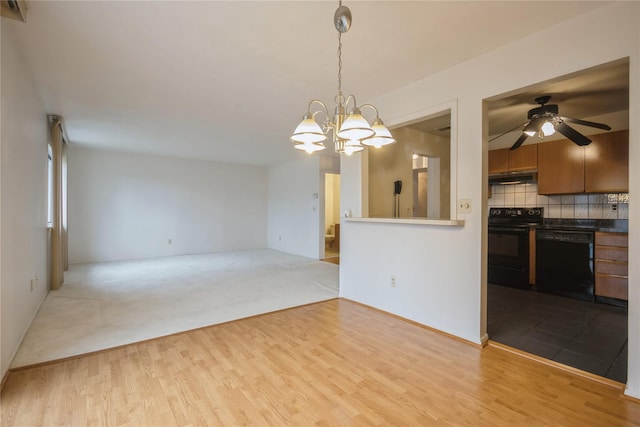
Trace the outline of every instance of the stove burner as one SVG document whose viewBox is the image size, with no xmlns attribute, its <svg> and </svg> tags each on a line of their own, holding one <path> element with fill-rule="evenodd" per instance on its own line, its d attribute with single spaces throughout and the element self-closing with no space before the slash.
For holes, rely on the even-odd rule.
<svg viewBox="0 0 640 427">
<path fill-rule="evenodd" d="M 534 207 L 532 208 L 490 208 L 489 213 L 489 224 L 494 225 L 500 224 L 509 225 L 543 224 L 543 212 L 544 208 L 540 207 Z"/>
</svg>

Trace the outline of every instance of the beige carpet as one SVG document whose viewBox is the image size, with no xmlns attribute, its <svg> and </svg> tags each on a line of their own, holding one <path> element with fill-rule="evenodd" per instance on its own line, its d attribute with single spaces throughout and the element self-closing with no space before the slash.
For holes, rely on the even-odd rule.
<svg viewBox="0 0 640 427">
<path fill-rule="evenodd" d="M 11 367 L 15 368 L 58 359 L 277 310 L 338 297 L 339 270 L 337 265 L 265 249 L 258 250 L 170 257 L 140 260 L 72 265 L 65 275 L 65 285 L 59 290 L 50 292 L 46 298 L 13 361 Z"/>
</svg>

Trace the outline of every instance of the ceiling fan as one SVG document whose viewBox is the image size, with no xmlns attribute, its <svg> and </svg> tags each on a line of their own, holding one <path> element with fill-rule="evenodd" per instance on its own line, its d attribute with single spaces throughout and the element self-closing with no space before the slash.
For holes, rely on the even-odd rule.
<svg viewBox="0 0 640 427">
<path fill-rule="evenodd" d="M 570 123 L 597 128 L 605 130 L 611 130 L 611 127 L 605 124 L 567 117 L 560 116 L 558 112 L 558 105 L 554 104 L 547 104 L 552 97 L 547 95 L 536 98 L 535 102 L 541 105 L 528 111 L 528 122 L 526 122 L 523 129 L 523 133 L 510 148 L 512 150 L 519 148 L 528 137 L 538 134 L 542 136 L 548 136 L 552 135 L 557 131 L 579 146 L 584 146 L 590 144 L 591 140 L 568 125 Z"/>
</svg>

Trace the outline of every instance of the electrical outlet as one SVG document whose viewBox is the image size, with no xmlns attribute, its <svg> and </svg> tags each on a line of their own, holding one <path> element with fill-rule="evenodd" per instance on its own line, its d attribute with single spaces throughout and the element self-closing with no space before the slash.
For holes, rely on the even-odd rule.
<svg viewBox="0 0 640 427">
<path fill-rule="evenodd" d="M 391 287 L 395 288 L 396 286 L 396 278 L 393 274 L 390 279 L 390 283 Z"/>
<path fill-rule="evenodd" d="M 168 240 L 168 244 L 171 245 L 172 244 L 172 240 L 170 237 Z"/>
<path fill-rule="evenodd" d="M 471 200 L 469 199 L 458 199 L 457 204 L 457 209 L 458 213 L 471 213 Z"/>
</svg>

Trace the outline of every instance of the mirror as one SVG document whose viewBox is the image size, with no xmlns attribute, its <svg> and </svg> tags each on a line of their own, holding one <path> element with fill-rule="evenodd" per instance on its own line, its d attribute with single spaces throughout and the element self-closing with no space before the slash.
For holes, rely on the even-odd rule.
<svg viewBox="0 0 640 427">
<path fill-rule="evenodd" d="M 369 217 L 388 218 L 412 218 L 449 219 L 451 212 L 450 204 L 451 164 L 451 110 L 446 110 L 436 115 L 393 129 L 392 132 L 397 142 L 379 149 L 369 150 Z M 398 195 L 396 181 L 402 181 L 401 191 Z"/>
</svg>

